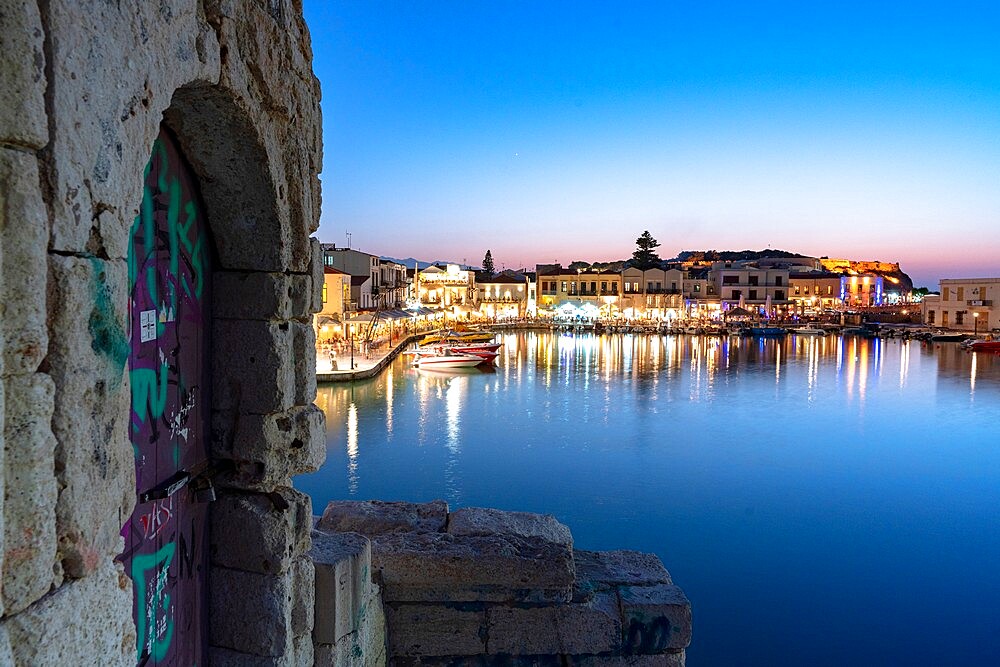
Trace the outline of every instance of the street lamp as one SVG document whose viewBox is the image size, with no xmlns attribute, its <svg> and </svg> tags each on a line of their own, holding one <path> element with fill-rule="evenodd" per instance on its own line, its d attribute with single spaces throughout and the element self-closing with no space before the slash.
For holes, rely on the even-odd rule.
<svg viewBox="0 0 1000 667">
<path fill-rule="evenodd" d="M 978 335 L 978 321 L 979 315 L 978 311 L 973 313 L 974 323 L 974 335 Z"/>
</svg>

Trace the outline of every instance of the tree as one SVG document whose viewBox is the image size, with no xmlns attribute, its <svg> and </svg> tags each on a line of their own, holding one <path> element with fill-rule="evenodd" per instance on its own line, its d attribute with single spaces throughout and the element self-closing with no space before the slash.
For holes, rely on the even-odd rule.
<svg viewBox="0 0 1000 667">
<path fill-rule="evenodd" d="M 660 262 L 660 258 L 654 249 L 660 245 L 650 234 L 647 229 L 636 241 L 637 250 L 633 252 L 633 265 L 637 268 L 644 270 L 652 268 Z"/>
<path fill-rule="evenodd" d="M 494 274 L 495 270 L 492 254 L 490 249 L 488 249 L 485 255 L 483 260 L 482 265 L 483 272 L 491 276 Z"/>
</svg>

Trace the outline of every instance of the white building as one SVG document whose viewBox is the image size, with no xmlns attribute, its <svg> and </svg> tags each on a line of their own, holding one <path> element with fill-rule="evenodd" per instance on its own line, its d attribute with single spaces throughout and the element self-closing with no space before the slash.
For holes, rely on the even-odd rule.
<svg viewBox="0 0 1000 667">
<path fill-rule="evenodd" d="M 997 304 L 1000 297 L 1000 278 L 971 278 L 967 279 L 941 279 L 940 284 L 940 297 L 930 296 L 925 297 L 922 303 L 923 320 L 927 324 L 973 332 L 992 332 L 1000 329 L 1000 308 Z"/>
</svg>

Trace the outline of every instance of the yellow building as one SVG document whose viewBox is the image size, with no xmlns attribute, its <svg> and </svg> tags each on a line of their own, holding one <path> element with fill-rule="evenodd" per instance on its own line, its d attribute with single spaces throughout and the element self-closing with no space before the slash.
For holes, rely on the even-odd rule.
<svg viewBox="0 0 1000 667">
<path fill-rule="evenodd" d="M 537 294 L 536 298 L 538 314 L 542 316 L 559 316 L 565 318 L 607 319 L 618 317 L 620 308 L 619 298 L 622 292 L 622 277 L 620 273 L 593 269 L 571 270 L 558 266 L 552 267 L 538 267 L 537 276 Z"/>
<path fill-rule="evenodd" d="M 977 279 L 941 279 L 940 284 L 940 297 L 926 296 L 922 303 L 923 319 L 926 324 L 973 332 L 993 332 L 1000 329 L 1000 307 L 997 302 L 1000 297 L 1000 278 L 979 278 Z"/>
<path fill-rule="evenodd" d="M 678 318 L 684 314 L 684 272 L 678 269 L 664 269 L 656 268 L 643 270 L 635 267 L 628 267 L 622 271 L 623 288 L 620 308 L 625 319 L 644 319 L 657 320 Z"/>
<path fill-rule="evenodd" d="M 466 315 L 474 310 L 475 272 L 461 269 L 458 265 L 450 264 L 443 267 L 432 265 L 416 273 L 416 291 L 421 305 L 451 313 L 457 316 Z"/>
<path fill-rule="evenodd" d="M 322 291 L 322 308 L 313 318 L 316 334 L 317 344 L 332 342 L 343 337 L 343 324 L 346 312 L 350 309 L 351 299 L 351 276 L 345 272 L 328 265 L 324 265 L 324 281 Z"/>
<path fill-rule="evenodd" d="M 826 310 L 840 310 L 843 305 L 841 298 L 842 276 L 837 273 L 826 271 L 805 271 L 801 272 L 791 272 L 789 276 L 789 298 L 793 304 L 795 312 L 801 315 L 810 315 L 819 314 Z"/>
</svg>

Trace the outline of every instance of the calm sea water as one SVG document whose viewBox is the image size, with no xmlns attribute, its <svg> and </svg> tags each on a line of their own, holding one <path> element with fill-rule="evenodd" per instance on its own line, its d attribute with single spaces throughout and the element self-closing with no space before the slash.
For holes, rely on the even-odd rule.
<svg viewBox="0 0 1000 667">
<path fill-rule="evenodd" d="M 378 378 L 361 383 L 320 387 L 318 402 L 328 416 L 328 460 L 321 472 L 298 478 L 296 485 L 312 495 L 317 513 L 332 499 L 447 500 L 451 506 L 488 506 L 553 514 L 572 528 L 577 546 L 590 549 L 629 548 L 657 553 L 692 601 L 695 625 L 688 663 L 693 666 L 764 665 L 998 665 L 1000 654 L 1000 356 L 970 355 L 951 344 L 936 346 L 886 340 L 790 337 L 782 341 L 672 336 L 521 334 L 501 336 L 505 344 L 494 372 L 453 373 L 416 371 L 400 358 Z"/>
</svg>

